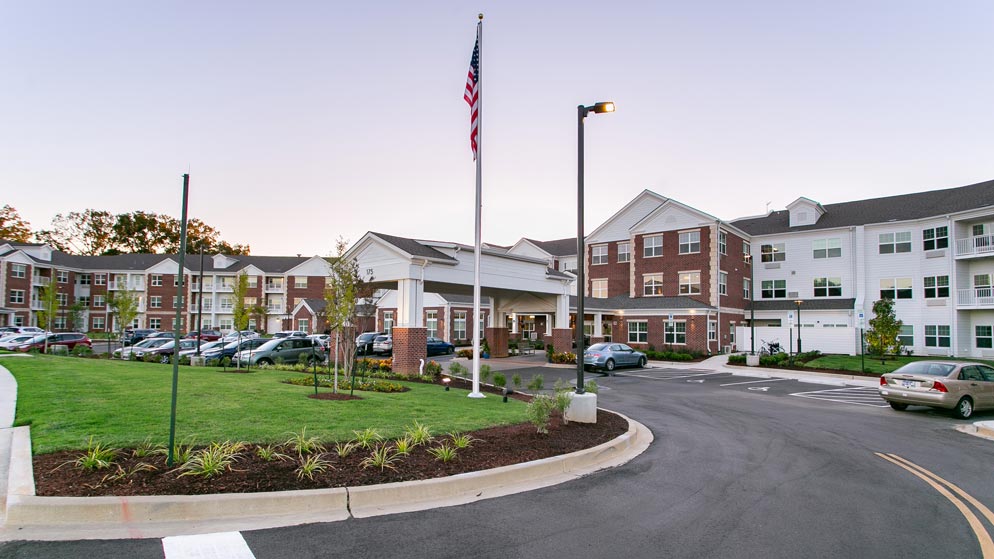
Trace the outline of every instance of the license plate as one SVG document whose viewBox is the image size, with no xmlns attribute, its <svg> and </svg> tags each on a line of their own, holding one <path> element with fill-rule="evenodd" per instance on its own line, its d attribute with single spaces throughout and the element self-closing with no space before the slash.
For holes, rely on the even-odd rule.
<svg viewBox="0 0 994 559">
<path fill-rule="evenodd" d="M 917 388 L 921 385 L 920 381 L 908 380 L 902 380 L 901 385 L 906 388 Z"/>
</svg>

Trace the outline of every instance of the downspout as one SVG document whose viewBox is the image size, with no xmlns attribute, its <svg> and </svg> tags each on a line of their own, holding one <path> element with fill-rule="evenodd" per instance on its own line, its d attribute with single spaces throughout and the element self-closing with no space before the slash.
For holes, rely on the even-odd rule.
<svg viewBox="0 0 994 559">
<path fill-rule="evenodd" d="M 716 220 L 716 235 L 717 271 L 717 276 L 715 280 L 717 295 L 716 337 L 717 350 L 720 353 L 722 349 L 722 339 L 720 334 L 721 320 L 721 297 L 720 288 L 721 266 L 720 237 L 721 233 L 720 226 L 720 220 Z M 727 249 L 727 235 L 726 237 L 726 251 Z M 726 291 L 727 289 L 727 281 L 726 283 Z"/>
</svg>

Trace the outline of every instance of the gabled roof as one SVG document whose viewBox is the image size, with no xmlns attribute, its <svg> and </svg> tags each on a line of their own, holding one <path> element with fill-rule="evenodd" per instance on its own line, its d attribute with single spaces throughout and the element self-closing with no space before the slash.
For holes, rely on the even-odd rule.
<svg viewBox="0 0 994 559">
<path fill-rule="evenodd" d="M 411 256 L 456 262 L 458 261 L 435 249 L 423 244 L 418 240 L 400 237 L 374 232 L 369 232 L 368 234 L 376 237 L 383 241 L 392 245 L 403 252 Z"/>
<path fill-rule="evenodd" d="M 88 256 L 67 254 L 60 251 L 52 251 L 52 262 L 38 262 L 47 265 L 59 266 L 84 270 L 115 270 L 144 271 L 166 260 L 171 260 L 178 263 L 178 254 L 162 254 L 138 253 L 115 255 Z M 213 258 L 204 255 L 204 273 L 235 273 L 249 266 L 255 266 L 266 273 L 278 274 L 283 273 L 310 259 L 311 257 L 235 255 L 231 257 L 238 262 L 226 268 L 215 268 Z M 185 269 L 195 272 L 200 272 L 200 254 L 186 254 L 184 262 Z"/>
<path fill-rule="evenodd" d="M 629 228 L 659 206 L 669 199 L 650 190 L 645 189 L 638 195 L 628 202 L 627 204 L 587 235 L 586 239 L 595 239 L 599 233 L 611 226 L 631 209 L 644 200 L 648 200 L 651 208 L 639 215 L 629 216 L 630 222 L 625 225 L 625 230 Z"/>
<path fill-rule="evenodd" d="M 960 187 L 863 200 L 823 205 L 825 213 L 814 225 L 789 227 L 789 210 L 774 211 L 765 216 L 744 218 L 732 221 L 732 225 L 752 235 L 760 235 L 813 230 L 922 219 L 987 207 L 994 205 L 994 180 Z"/>
<path fill-rule="evenodd" d="M 571 256 L 577 254 L 577 241 L 576 237 L 567 238 L 548 241 L 543 241 L 527 238 L 522 238 L 552 256 Z"/>
<path fill-rule="evenodd" d="M 715 309 L 707 304 L 686 296 L 668 297 L 639 297 L 633 298 L 626 295 L 619 295 L 608 298 L 599 298 L 585 297 L 584 311 L 588 312 L 598 310 L 602 311 L 625 310 L 643 310 L 692 309 Z M 577 302 L 577 296 L 570 296 L 570 307 L 575 310 Z"/>
</svg>

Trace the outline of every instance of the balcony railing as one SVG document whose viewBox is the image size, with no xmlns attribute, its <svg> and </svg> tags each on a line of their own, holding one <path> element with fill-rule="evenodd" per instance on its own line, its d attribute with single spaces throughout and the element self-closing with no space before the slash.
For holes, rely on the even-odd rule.
<svg viewBox="0 0 994 559">
<path fill-rule="evenodd" d="M 48 286 L 51 282 L 51 278 L 42 276 L 32 276 L 32 284 L 38 286 Z"/>
<path fill-rule="evenodd" d="M 265 292 L 283 292 L 283 284 L 271 284 L 267 283 L 265 286 Z"/>
<path fill-rule="evenodd" d="M 979 307 L 986 306 L 994 306 L 994 288 L 990 287 L 974 287 L 976 288 L 958 290 L 957 295 L 957 306 L 963 306 Z"/>
<path fill-rule="evenodd" d="M 994 255 L 994 235 L 985 235 L 956 240 L 956 256 L 977 255 Z"/>
<path fill-rule="evenodd" d="M 272 306 L 267 306 L 265 311 L 269 314 L 279 314 L 283 312 L 283 308 L 282 305 L 276 305 Z"/>
</svg>

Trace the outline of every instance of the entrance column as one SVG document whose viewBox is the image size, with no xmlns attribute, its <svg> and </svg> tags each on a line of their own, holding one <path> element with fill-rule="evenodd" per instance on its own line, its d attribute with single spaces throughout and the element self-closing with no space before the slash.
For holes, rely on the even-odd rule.
<svg viewBox="0 0 994 559">
<path fill-rule="evenodd" d="M 569 326 L 569 295 L 558 295 L 555 318 L 555 327 L 552 334 L 553 349 L 557 352 L 568 352 L 572 350 L 573 336 L 572 330 Z"/>
<path fill-rule="evenodd" d="M 593 314 L 593 331 L 590 340 L 590 344 L 600 343 L 604 342 L 603 327 L 602 323 L 603 321 L 603 313 L 597 312 Z"/>
<path fill-rule="evenodd" d="M 409 278 L 398 280 L 397 299 L 397 321 L 392 331 L 393 341 L 393 371 L 400 374 L 418 374 L 421 360 L 427 357 L 427 331 L 423 322 L 423 285 L 419 280 Z"/>
<path fill-rule="evenodd" d="M 491 298 L 492 306 L 490 316 L 490 326 L 485 329 L 485 336 L 488 341 L 492 358 L 509 357 L 508 344 L 508 330 L 506 326 L 506 313 L 500 309 L 500 301 L 496 296 Z"/>
</svg>

